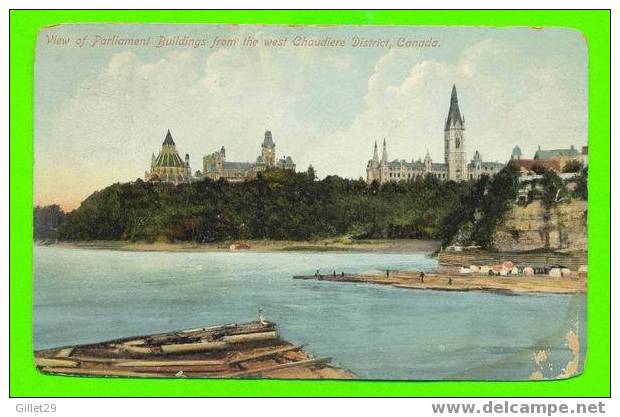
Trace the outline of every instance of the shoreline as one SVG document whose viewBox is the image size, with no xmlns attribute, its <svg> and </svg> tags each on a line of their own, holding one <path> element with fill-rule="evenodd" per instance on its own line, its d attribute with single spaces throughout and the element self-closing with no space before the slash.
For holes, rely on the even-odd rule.
<svg viewBox="0 0 620 417">
<path fill-rule="evenodd" d="M 334 238 L 311 241 L 285 241 L 263 240 L 248 240 L 242 241 L 250 245 L 249 249 L 229 249 L 233 241 L 210 243 L 177 242 L 173 243 L 165 242 L 156 242 L 152 243 L 123 241 L 97 241 L 63 242 L 48 243 L 35 241 L 35 246 L 45 247 L 49 246 L 84 249 L 147 252 L 272 252 L 292 252 L 301 251 L 324 252 L 363 252 L 372 251 L 386 253 L 401 253 L 420 252 L 430 254 L 436 251 L 440 246 L 438 241 L 409 239 L 395 240 L 384 239 L 378 240 L 355 240 L 348 238 Z"/>
<path fill-rule="evenodd" d="M 565 295 L 576 294 L 585 294 L 587 289 L 587 277 L 582 275 L 571 278 L 555 278 L 543 275 L 511 277 L 494 277 L 478 275 L 468 276 L 458 274 L 442 273 L 425 273 L 424 281 L 420 280 L 418 271 L 394 271 L 390 276 L 375 274 L 322 275 L 294 276 L 295 279 L 353 283 L 361 283 L 392 286 L 398 288 L 427 291 L 468 292 L 472 291 L 489 292 L 506 295 L 547 294 Z"/>
</svg>

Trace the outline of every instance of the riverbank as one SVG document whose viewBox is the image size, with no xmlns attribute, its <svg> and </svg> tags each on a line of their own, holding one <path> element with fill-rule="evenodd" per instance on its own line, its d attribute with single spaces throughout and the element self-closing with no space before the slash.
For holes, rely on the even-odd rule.
<svg viewBox="0 0 620 417">
<path fill-rule="evenodd" d="M 465 276 L 456 274 L 440 273 L 426 273 L 423 279 L 420 278 L 420 273 L 416 271 L 392 271 L 387 277 L 387 273 L 377 274 L 312 275 L 304 276 L 295 276 L 294 279 L 307 279 L 311 280 L 388 285 L 400 288 L 419 290 L 450 291 L 478 291 L 508 294 L 529 294 L 533 293 L 548 294 L 585 294 L 587 287 L 587 276 L 579 276 L 572 278 L 557 278 L 546 276 L 534 276 L 504 277 L 476 275 L 472 276 Z"/>
<path fill-rule="evenodd" d="M 236 250 L 240 251 L 268 252 L 279 251 L 312 251 L 316 252 L 339 251 L 372 251 L 390 253 L 410 253 L 414 252 L 431 253 L 437 250 L 440 245 L 438 241 L 405 239 L 395 240 L 356 240 L 346 237 L 340 238 L 324 239 L 312 241 L 292 241 L 250 240 L 244 241 L 250 248 Z M 78 242 L 60 242 L 56 243 L 36 242 L 38 246 L 52 246 L 87 249 L 100 249 L 126 251 L 164 252 L 229 252 L 234 241 L 199 244 L 191 242 L 156 242 L 152 243 L 144 242 L 116 241 L 82 241 Z"/>
</svg>

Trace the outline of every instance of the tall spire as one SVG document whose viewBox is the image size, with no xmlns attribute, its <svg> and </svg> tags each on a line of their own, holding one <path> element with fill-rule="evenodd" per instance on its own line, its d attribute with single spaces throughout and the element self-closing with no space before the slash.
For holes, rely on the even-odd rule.
<svg viewBox="0 0 620 417">
<path fill-rule="evenodd" d="M 454 126 L 462 127 L 463 123 L 463 119 L 459 109 L 457 93 L 455 84 L 453 84 L 451 95 L 450 105 L 445 127 L 446 130 Z"/>
<path fill-rule="evenodd" d="M 387 164 L 388 159 L 387 150 L 386 141 L 384 137 L 383 145 L 382 158 L 382 162 L 386 162 Z"/>
<path fill-rule="evenodd" d="M 163 145 L 175 146 L 175 144 L 172 137 L 169 129 L 168 128 L 167 132 Z"/>
<path fill-rule="evenodd" d="M 263 146 L 268 147 L 272 147 L 276 145 L 274 144 L 272 134 L 270 130 L 266 130 L 265 133 L 264 137 Z"/>
<path fill-rule="evenodd" d="M 377 143 L 375 140 L 374 147 L 373 158 L 373 162 L 379 163 L 378 150 Z"/>
</svg>

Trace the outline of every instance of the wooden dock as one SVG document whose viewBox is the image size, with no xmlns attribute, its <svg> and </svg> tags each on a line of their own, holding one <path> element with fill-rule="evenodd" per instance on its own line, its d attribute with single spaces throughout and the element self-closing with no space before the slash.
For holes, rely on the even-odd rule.
<svg viewBox="0 0 620 417">
<path fill-rule="evenodd" d="M 297 276 L 292 277 L 296 279 L 326 281 L 354 283 L 367 283 L 392 286 L 400 288 L 420 290 L 449 291 L 475 291 L 492 292 L 502 294 L 518 294 L 535 293 L 558 294 L 581 294 L 586 292 L 588 279 L 584 276 L 576 276 L 572 278 L 557 278 L 539 275 L 531 276 L 512 276 L 506 277 L 475 275 L 463 275 L 438 272 L 426 273 L 422 280 L 418 271 L 390 271 L 389 277 L 387 273 L 345 274 L 336 274 Z"/>
<path fill-rule="evenodd" d="M 248 323 L 199 328 L 112 340 L 103 342 L 35 351 L 35 364 L 41 372 L 51 374 L 88 376 L 168 378 L 283 378 L 306 379 L 351 379 L 356 377 L 350 372 L 330 365 L 330 358 L 314 358 L 304 351 L 302 346 L 282 340 L 274 323 L 262 321 Z"/>
</svg>

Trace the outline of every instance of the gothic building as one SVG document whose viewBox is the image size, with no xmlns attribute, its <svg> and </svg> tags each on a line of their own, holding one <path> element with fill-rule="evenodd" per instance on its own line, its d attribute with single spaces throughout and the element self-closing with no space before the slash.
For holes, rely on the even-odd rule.
<svg viewBox="0 0 620 417">
<path fill-rule="evenodd" d="M 191 181 L 192 177 L 189 160 L 189 154 L 185 154 L 185 160 L 182 160 L 177 150 L 173 139 L 169 130 L 168 130 L 157 157 L 153 154 L 151 158 L 150 170 L 145 173 L 145 180 L 153 182 L 159 182 L 177 184 Z"/>
<path fill-rule="evenodd" d="M 295 171 L 296 166 L 291 157 L 287 156 L 278 160 L 276 157 L 276 146 L 270 131 L 266 131 L 264 137 L 261 147 L 261 152 L 254 163 L 250 162 L 232 162 L 226 160 L 226 152 L 223 145 L 220 150 L 203 157 L 203 175 L 208 178 L 215 180 L 222 178 L 232 182 L 237 182 L 254 179 L 257 173 L 268 168 L 277 168 Z"/>
<path fill-rule="evenodd" d="M 388 161 L 386 142 L 384 138 L 381 159 L 378 154 L 377 143 L 375 142 L 373 157 L 367 164 L 367 182 L 377 181 L 383 183 L 394 181 L 409 180 L 428 175 L 433 175 L 442 180 L 462 181 L 470 179 L 478 179 L 482 174 L 493 175 L 503 168 L 504 164 L 496 162 L 484 162 L 479 152 L 475 152 L 473 159 L 468 164 L 465 148 L 465 119 L 461 113 L 459 107 L 456 87 L 453 85 L 448 113 L 444 127 L 444 163 L 434 163 L 428 151 L 424 159 L 413 160 L 409 161 L 403 160 Z"/>
</svg>

